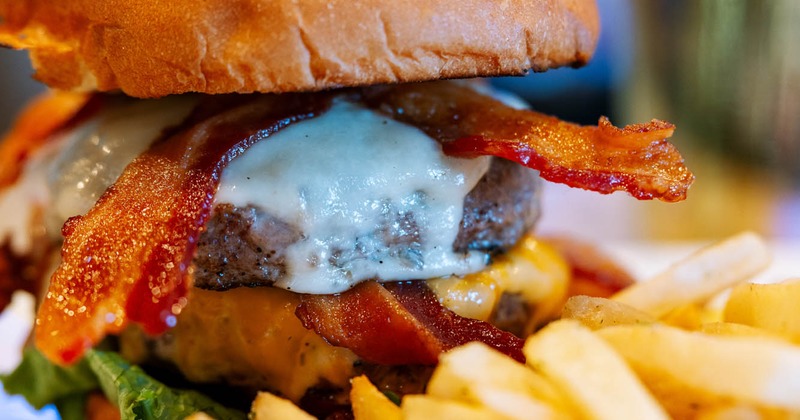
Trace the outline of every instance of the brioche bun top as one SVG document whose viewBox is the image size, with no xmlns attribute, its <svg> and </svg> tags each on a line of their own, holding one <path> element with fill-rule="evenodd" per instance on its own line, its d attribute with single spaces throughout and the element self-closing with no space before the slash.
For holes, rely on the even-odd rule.
<svg viewBox="0 0 800 420">
<path fill-rule="evenodd" d="M 598 42 L 599 21 L 594 0 L 233 0 L 81 0 L 62 1 L 0 0 L 0 44 L 29 49 L 38 80 L 61 90 L 120 90 L 133 97 L 156 97 L 187 92 L 222 93 L 309 91 L 339 87 L 452 78 L 520 74 L 530 69 L 542 71 L 552 67 L 585 64 Z"/>
</svg>

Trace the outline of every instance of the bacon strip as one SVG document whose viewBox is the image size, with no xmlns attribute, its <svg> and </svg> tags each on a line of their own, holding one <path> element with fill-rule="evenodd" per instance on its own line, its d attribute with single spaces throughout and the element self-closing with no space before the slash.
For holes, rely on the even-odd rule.
<svg viewBox="0 0 800 420">
<path fill-rule="evenodd" d="M 367 361 L 384 365 L 435 364 L 443 351 L 471 341 L 480 341 L 524 363 L 522 351 L 523 340 L 510 333 L 502 331 L 486 322 L 462 317 L 442 306 L 432 291 L 422 281 L 387 283 L 385 287 L 373 282 L 362 283 L 350 291 L 336 295 L 303 295 L 296 313 L 306 328 L 313 329 L 333 345 L 346 347 Z"/>
<path fill-rule="evenodd" d="M 694 177 L 686 167 L 677 149 L 666 140 L 674 132 L 674 126 L 667 122 L 654 120 L 649 123 L 632 125 L 621 129 L 615 127 L 604 117 L 600 119 L 598 126 L 582 126 L 562 121 L 557 118 L 527 110 L 515 110 L 492 98 L 477 94 L 473 89 L 462 83 L 429 83 L 373 88 L 366 93 L 366 102 L 400 121 L 416 126 L 442 143 L 444 152 L 449 155 L 466 158 L 487 155 L 502 157 L 540 171 L 541 177 L 551 181 L 606 194 L 620 190 L 626 191 L 638 199 L 659 199 L 670 202 L 683 200 Z"/>
<path fill-rule="evenodd" d="M 71 120 L 77 119 L 80 115 L 95 107 L 87 105 L 91 98 L 95 98 L 95 102 L 99 101 L 99 96 L 90 96 L 85 94 L 64 92 L 53 92 L 38 97 L 25 108 L 7 135 L 0 142 L 0 188 L 6 187 L 14 182 L 21 172 L 24 164 L 28 157 L 51 138 L 53 133 L 71 124 Z"/>
<path fill-rule="evenodd" d="M 316 95 L 313 100 L 304 95 L 264 96 L 253 97 L 207 97 L 183 125 L 152 145 L 150 149 L 130 164 L 117 181 L 85 216 L 70 219 L 63 228 L 62 262 L 52 277 L 50 288 L 40 308 L 36 322 L 36 346 L 52 360 L 67 364 L 80 357 L 85 350 L 100 341 L 106 334 L 119 332 L 131 321 L 141 324 L 147 333 L 158 334 L 175 324 L 175 317 L 186 304 L 189 285 L 186 278 L 198 237 L 210 210 L 221 172 L 228 162 L 252 145 L 294 122 L 313 117 L 329 106 L 328 96 Z"/>
</svg>

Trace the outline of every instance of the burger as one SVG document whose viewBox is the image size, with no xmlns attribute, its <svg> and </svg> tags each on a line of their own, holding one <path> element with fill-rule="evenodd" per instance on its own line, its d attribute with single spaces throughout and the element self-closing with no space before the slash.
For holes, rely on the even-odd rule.
<svg viewBox="0 0 800 420">
<path fill-rule="evenodd" d="M 674 126 L 659 120 L 618 128 L 601 116 L 597 126 L 579 126 L 526 109 L 524 103 L 475 79 L 586 64 L 598 41 L 598 15 L 593 1 L 542 0 L 423 2 L 245 0 L 193 2 L 78 0 L 64 3 L 1 0 L 0 43 L 30 51 L 37 78 L 55 90 L 29 108 L 0 147 L 0 279 L 4 290 L 28 289 L 40 297 L 31 346 L 18 369 L 4 380 L 7 391 L 23 393 L 35 406 L 54 401 L 64 412 L 95 407 L 105 397 L 125 417 L 182 417 L 200 410 L 219 418 L 239 417 L 257 391 L 267 390 L 292 400 L 320 417 L 347 413 L 349 378 L 364 374 L 390 396 L 420 392 L 440 353 L 469 341 L 481 341 L 521 361 L 522 338 L 554 314 L 574 283 L 574 269 L 555 248 L 533 236 L 541 179 L 606 193 L 623 190 L 640 199 L 683 200 L 693 177 L 669 141 Z"/>
</svg>

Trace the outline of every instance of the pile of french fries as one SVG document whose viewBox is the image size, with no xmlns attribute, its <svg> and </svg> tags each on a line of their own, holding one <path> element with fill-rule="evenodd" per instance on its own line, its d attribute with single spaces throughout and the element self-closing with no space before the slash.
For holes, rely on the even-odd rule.
<svg viewBox="0 0 800 420">
<path fill-rule="evenodd" d="M 356 419 L 559 419 L 564 418 L 633 419 L 695 418 L 700 419 L 771 419 L 800 418 L 800 278 L 773 284 L 754 284 L 747 282 L 771 262 L 767 247 L 757 235 L 745 233 L 705 248 L 651 279 L 632 286 L 609 299 L 578 296 L 570 298 L 564 306 L 561 319 L 551 323 L 527 339 L 524 350 L 528 362 L 524 366 L 480 343 L 471 343 L 444 353 L 424 395 L 406 395 L 398 407 L 364 377 L 352 379 L 352 407 Z M 288 401 L 263 392 L 254 404 L 252 416 L 258 419 L 312 418 Z M 727 300 L 714 298 L 729 292 Z"/>
</svg>

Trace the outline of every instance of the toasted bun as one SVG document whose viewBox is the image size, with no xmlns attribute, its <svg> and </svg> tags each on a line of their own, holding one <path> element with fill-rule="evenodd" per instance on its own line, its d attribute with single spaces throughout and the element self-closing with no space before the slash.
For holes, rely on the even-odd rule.
<svg viewBox="0 0 800 420">
<path fill-rule="evenodd" d="M 338 87 L 462 77 L 520 74 L 530 69 L 539 71 L 558 66 L 584 64 L 593 52 L 597 39 L 599 26 L 595 0 L 413 0 L 409 2 L 380 0 L 168 0 L 78 0 L 62 1 L 0 0 L 0 42 L 15 48 L 29 48 L 38 79 L 55 88 L 67 90 L 120 90 L 135 97 L 155 97 L 192 91 L 205 93 L 306 91 Z"/>
</svg>

